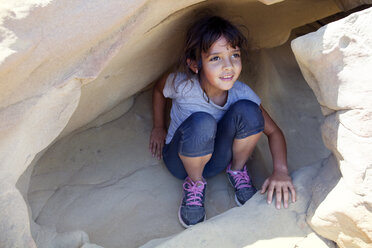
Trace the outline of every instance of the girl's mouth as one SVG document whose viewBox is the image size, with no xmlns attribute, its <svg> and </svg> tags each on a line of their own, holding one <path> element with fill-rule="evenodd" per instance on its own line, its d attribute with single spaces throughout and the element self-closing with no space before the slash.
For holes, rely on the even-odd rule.
<svg viewBox="0 0 372 248">
<path fill-rule="evenodd" d="M 219 78 L 223 81 L 231 81 L 232 80 L 234 76 L 232 75 L 226 75 Z"/>
</svg>

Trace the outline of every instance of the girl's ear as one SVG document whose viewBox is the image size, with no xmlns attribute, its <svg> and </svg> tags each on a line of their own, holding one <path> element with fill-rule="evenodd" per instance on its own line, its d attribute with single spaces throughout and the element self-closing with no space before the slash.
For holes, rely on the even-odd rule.
<svg viewBox="0 0 372 248">
<path fill-rule="evenodd" d="M 198 65 L 196 61 L 189 59 L 187 59 L 187 64 L 190 69 L 195 73 L 198 74 L 199 70 L 198 72 Z"/>
</svg>

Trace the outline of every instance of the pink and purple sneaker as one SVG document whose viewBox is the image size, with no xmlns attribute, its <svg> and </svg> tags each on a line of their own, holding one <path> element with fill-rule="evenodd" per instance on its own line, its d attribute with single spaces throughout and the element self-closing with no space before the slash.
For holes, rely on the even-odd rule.
<svg viewBox="0 0 372 248">
<path fill-rule="evenodd" d="M 188 177 L 184 180 L 183 189 L 183 197 L 181 205 L 179 209 L 178 215 L 180 223 L 186 228 L 190 227 L 198 223 L 205 221 L 206 217 L 204 203 L 206 186 L 206 182 L 203 178 L 203 181 L 198 181 L 194 182 Z"/>
<path fill-rule="evenodd" d="M 229 181 L 234 188 L 235 190 L 235 200 L 238 206 L 241 206 L 253 196 L 257 191 L 253 185 L 247 171 L 246 166 L 244 166 L 242 170 L 240 170 L 236 171 L 231 169 L 231 162 L 226 169 Z"/>
</svg>

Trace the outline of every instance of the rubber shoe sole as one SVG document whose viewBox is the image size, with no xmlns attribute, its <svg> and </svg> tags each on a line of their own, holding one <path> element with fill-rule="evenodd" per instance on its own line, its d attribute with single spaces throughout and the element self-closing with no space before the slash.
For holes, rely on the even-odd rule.
<svg viewBox="0 0 372 248">
<path fill-rule="evenodd" d="M 242 204 L 241 204 L 237 197 L 236 193 L 235 196 L 235 200 L 236 204 L 240 207 L 244 205 Z"/>
</svg>

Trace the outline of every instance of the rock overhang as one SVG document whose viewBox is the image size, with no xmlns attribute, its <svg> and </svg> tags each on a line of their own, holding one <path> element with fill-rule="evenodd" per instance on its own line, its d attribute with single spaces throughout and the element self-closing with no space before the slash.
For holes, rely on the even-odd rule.
<svg viewBox="0 0 372 248">
<path fill-rule="evenodd" d="M 130 106 L 131 96 L 143 88 L 175 62 L 177 53 L 168 47 L 179 49 L 180 35 L 192 11 L 207 7 L 223 10 L 223 15 L 231 19 L 236 18 L 250 28 L 252 37 L 257 38 L 256 43 L 260 48 L 277 46 L 287 41 L 291 29 L 340 11 L 339 6 L 332 1 L 314 1 L 310 4 L 305 1 L 285 1 L 268 7 L 256 1 L 234 1 L 228 6 L 221 1 L 203 1 L 180 1 L 170 4 L 166 1 L 116 2 L 109 6 L 103 6 L 93 1 L 83 7 L 77 1 L 58 4 L 54 2 L 35 3 L 30 10 L 28 19 L 18 19 L 13 22 L 10 17 L 4 25 L 18 37 L 17 43 L 11 47 L 15 53 L 8 56 L 3 64 L 1 74 L 4 82 L 13 82 L 12 86 L 3 84 L 2 104 L 3 108 L 1 117 L 3 121 L 1 146 L 3 153 L 1 170 L 1 177 L 13 179 L 4 181 L 13 192 L 12 186 L 30 163 L 35 155 L 56 140 L 57 136 L 63 137 L 77 129 L 82 128 L 97 117 L 122 102 L 122 106 Z M 56 21 L 47 18 L 57 9 L 63 13 Z M 62 22 L 76 29 L 71 32 L 67 29 L 54 29 Z M 129 107 L 124 107 L 112 116 L 107 117 L 107 121 L 122 114 Z M 50 21 L 35 29 L 35 24 L 41 19 Z M 11 137 L 23 137 L 23 144 L 12 141 Z M 34 32 L 22 33 L 27 26 Z M 19 152 L 16 160 L 10 151 Z M 94 26 L 94 31 L 83 24 L 88 22 L 90 27 Z M 59 45 L 52 52 L 53 42 Z M 19 196 L 15 191 L 15 198 L 19 200 Z M 95 16 L 98 21 L 90 22 Z M 237 18 L 239 11 L 244 14 Z M 20 28 L 28 20 L 28 25 Z M 14 170 L 9 171 L 10 164 Z M 288 12 L 294 14 L 288 17 Z M 28 216 L 24 211 L 22 216 Z M 151 15 L 154 11 L 159 14 Z M 34 132 L 29 133 L 30 127 Z M 31 63 L 33 58 L 38 59 Z"/>
</svg>

